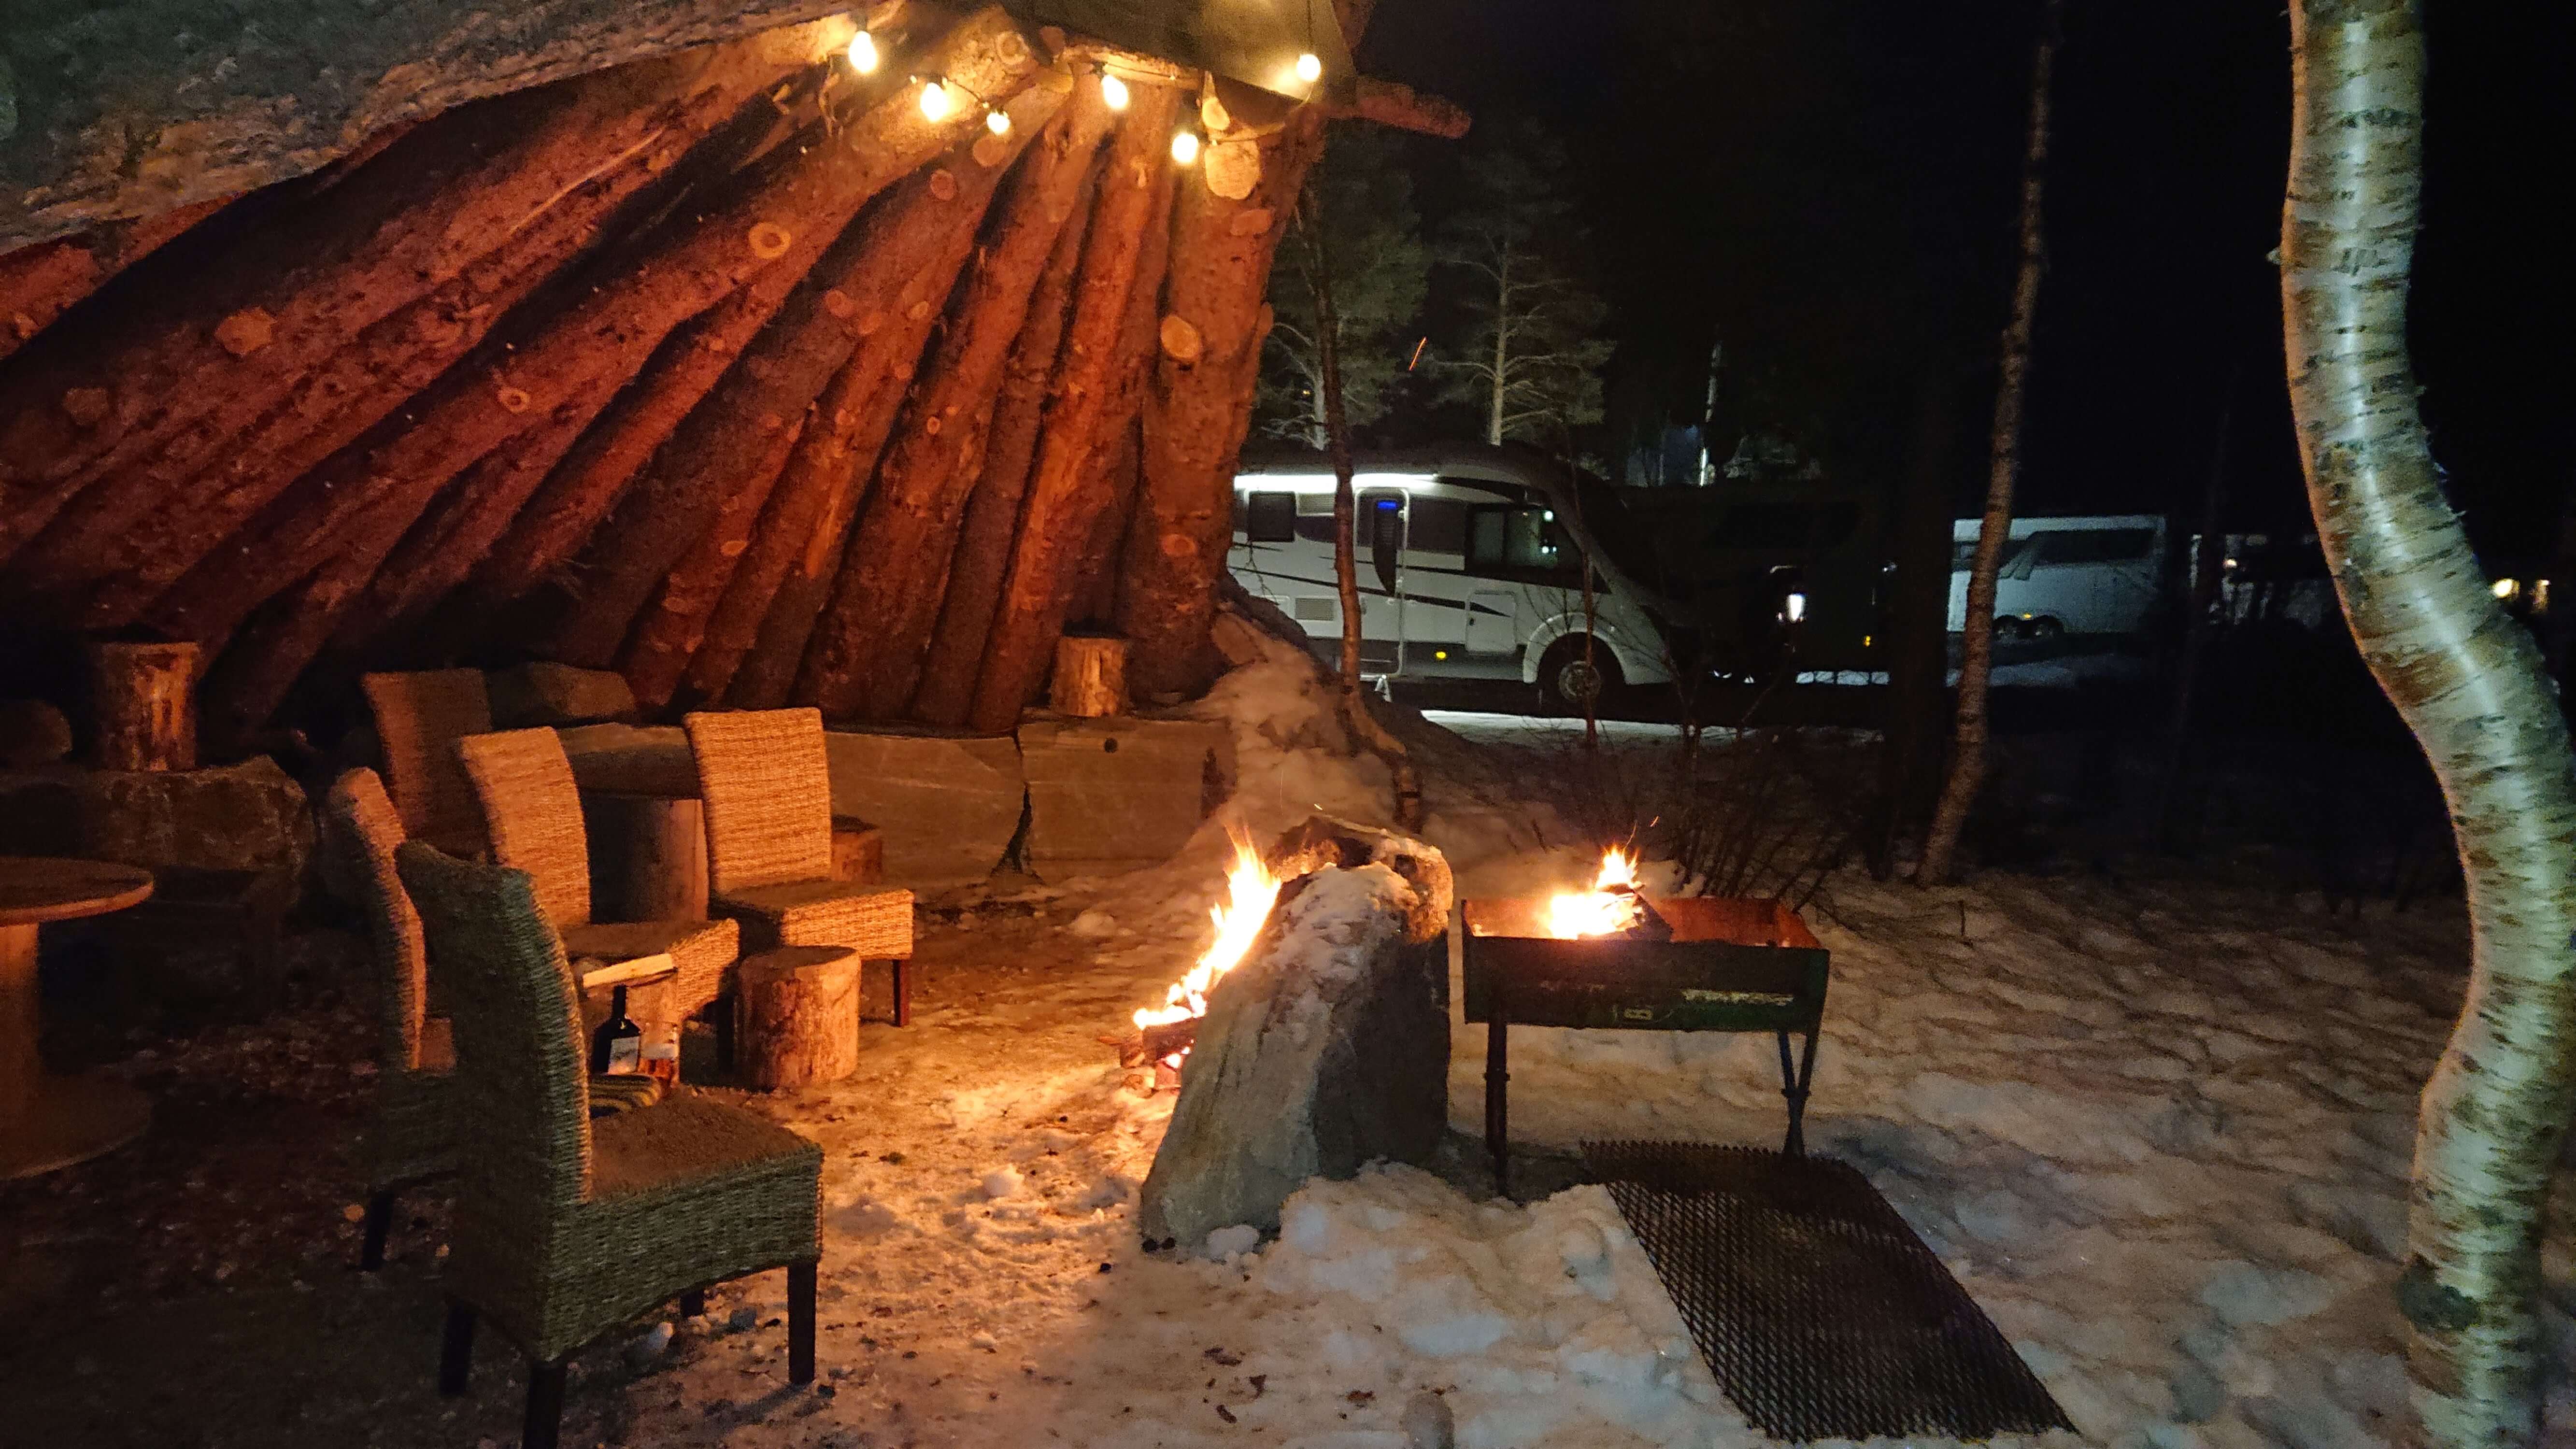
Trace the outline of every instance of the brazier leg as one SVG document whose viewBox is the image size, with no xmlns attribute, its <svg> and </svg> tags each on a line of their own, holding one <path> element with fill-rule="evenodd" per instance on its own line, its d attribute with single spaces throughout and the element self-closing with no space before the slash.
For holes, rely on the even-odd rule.
<svg viewBox="0 0 2576 1449">
<path fill-rule="evenodd" d="M 1507 1023 L 1501 1010 L 1497 1009 L 1489 1028 L 1486 1074 L 1486 1136 L 1498 1195 L 1508 1196 L 1508 1151 L 1507 1084 L 1509 1078 L 1507 1052 Z"/>
</svg>

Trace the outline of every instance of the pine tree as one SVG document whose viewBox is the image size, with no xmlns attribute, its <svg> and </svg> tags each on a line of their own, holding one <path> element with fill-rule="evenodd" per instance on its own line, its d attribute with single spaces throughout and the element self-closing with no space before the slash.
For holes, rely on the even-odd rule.
<svg viewBox="0 0 2576 1449">
<path fill-rule="evenodd" d="M 1600 333 L 1608 307 L 1587 278 L 1588 237 L 1578 221 L 1563 143 L 1530 122 L 1501 130 L 1469 164 L 1469 200 L 1443 227 L 1439 261 L 1453 276 L 1469 326 L 1464 337 L 1439 360 L 1443 399 L 1475 407 L 1487 443 L 1516 439 L 1561 448 L 1570 429 L 1600 422 L 1604 406 L 1600 371 L 1614 348 Z"/>
<path fill-rule="evenodd" d="M 1401 138 L 1373 129 L 1335 133 L 1306 193 L 1313 213 L 1300 212 L 1298 228 L 1320 227 L 1329 238 L 1334 265 L 1339 369 L 1347 423 L 1362 428 L 1386 414 L 1413 359 L 1432 261 L 1414 201 L 1411 176 L 1403 165 Z M 1274 267 L 1268 295 L 1275 319 L 1265 352 L 1257 404 L 1263 432 L 1321 449 L 1327 440 L 1315 288 L 1296 264 Z M 1312 248 L 1293 247 L 1291 257 L 1308 257 Z"/>
</svg>

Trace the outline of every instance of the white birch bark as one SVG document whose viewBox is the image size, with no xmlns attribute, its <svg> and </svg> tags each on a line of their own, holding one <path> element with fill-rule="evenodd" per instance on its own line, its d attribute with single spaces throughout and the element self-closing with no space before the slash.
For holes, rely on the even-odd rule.
<svg viewBox="0 0 2576 1449">
<path fill-rule="evenodd" d="M 2444 1446 L 2528 1445 L 2538 1435 L 2540 1328 L 2535 1308 L 2543 1202 L 2571 1105 L 2571 1049 L 2576 1049 L 2576 763 L 2535 642 L 2494 600 L 2433 466 L 2405 341 L 2408 277 L 2419 206 L 2424 54 L 2420 12 L 2409 0 L 2303 0 L 2292 7 L 2295 123 L 2280 253 L 2290 386 L 2311 505 L 2347 620 L 2372 671 L 2414 732 L 2443 787 L 2463 865 L 2473 937 L 2472 971 L 2462 1015 L 2421 1100 L 2407 1262 L 2397 1290 L 2415 1334 L 2409 1362 L 2426 1443 Z"/>
</svg>

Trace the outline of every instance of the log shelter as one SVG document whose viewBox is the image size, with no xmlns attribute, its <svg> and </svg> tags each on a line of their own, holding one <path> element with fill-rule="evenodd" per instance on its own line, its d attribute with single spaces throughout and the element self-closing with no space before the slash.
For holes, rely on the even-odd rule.
<svg viewBox="0 0 2576 1449">
<path fill-rule="evenodd" d="M 1333 116 L 1461 134 L 1456 108 L 1351 71 L 1367 3 L 1267 6 L 1031 0 L 980 7 L 901 0 L 853 11 L 654 0 L 617 28 L 598 6 L 567 6 L 513 34 L 407 53 L 402 27 L 360 39 L 323 78 L 230 69 L 140 43 L 128 63 L 175 86 L 76 98 L 20 81 L 9 111 L 21 141 L 0 173 L 0 661 L 19 681 L 0 695 L 78 694 L 82 661 L 104 641 L 193 646 L 201 753 L 218 760 L 275 750 L 315 722 L 346 721 L 360 673 L 547 661 L 622 672 L 648 718 L 707 708 L 820 705 L 830 717 L 1005 730 L 1040 699 L 1068 624 L 1127 637 L 1127 688 L 1140 699 L 1201 688 L 1219 665 L 1208 634 L 1263 339 L 1269 266 Z M 77 139 L 96 106 L 115 106 L 160 149 L 120 174 Z M 9 43 L 80 73 L 82 32 L 36 30 Z M 1300 50 L 1323 58 L 1324 82 L 1296 79 Z M 143 22 L 110 3 L 101 34 Z M 270 86 L 266 111 L 224 85 Z M 345 79 L 380 68 L 363 97 Z"/>
</svg>

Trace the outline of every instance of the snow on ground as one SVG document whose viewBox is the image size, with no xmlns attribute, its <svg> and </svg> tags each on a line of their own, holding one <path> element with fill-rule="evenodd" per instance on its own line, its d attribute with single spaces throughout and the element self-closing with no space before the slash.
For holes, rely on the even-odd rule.
<svg viewBox="0 0 2576 1449">
<path fill-rule="evenodd" d="M 2391 1285 L 2400 1251 L 2413 1100 L 2456 1004 L 2465 929 L 2455 908 L 2330 918 L 2252 889 L 1990 876 L 1973 887 L 1929 891 L 1840 877 L 1810 918 L 1836 959 L 1809 1141 L 1867 1171 L 2004 1330 L 2078 1423 L 2081 1442 L 2130 1449 L 2324 1449 L 2398 1443 L 2410 1422 Z M 870 1050 L 911 1059 L 883 1081 L 835 1089 L 838 1102 L 881 1100 L 933 1073 L 952 1082 L 952 1185 L 835 1154 L 835 1242 L 865 1267 L 832 1275 L 855 1299 L 985 1325 L 919 1349 L 940 1376 L 901 1416 L 920 1443 L 1282 1444 L 1301 1449 L 1401 1449 L 1403 1408 L 1436 1392 L 1468 1447 L 1765 1444 L 1714 1390 L 1638 1249 L 1597 1187 L 1512 1207 L 1405 1168 L 1306 1189 L 1275 1244 L 1165 1260 L 1139 1254 L 1126 1214 L 1169 1105 L 1120 1095 L 1114 1066 L 1082 1043 L 1196 951 L 1237 816 L 1266 833 L 1318 807 L 1377 821 L 1387 814 L 1382 771 L 1329 755 L 1341 733 L 1310 673 L 1286 656 L 1234 675 L 1204 709 L 1237 722 L 1245 795 L 1167 868 L 1070 888 L 1035 925 L 1072 915 L 1097 964 L 1068 959 L 974 1013 L 937 1009 L 912 1043 L 872 1033 Z M 1763 1038 L 1519 1029 L 1514 1036 L 1514 1140 L 1545 1152 L 1604 1135 L 1775 1142 L 1783 1121 L 1772 1044 Z M 1431 839 L 1451 852 L 1463 895 L 1553 888 L 1587 878 L 1595 853 L 1542 807 L 1514 813 L 1489 780 L 1463 784 L 1426 759 Z M 1453 1030 L 1451 1126 L 1481 1132 L 1483 1029 Z M 1009 1053 L 964 1060 L 929 1033 L 1015 1022 Z M 1438 717 L 1494 744 L 1563 733 L 1566 722 Z M 1026 1187 L 995 1195 L 988 1172 L 1027 1171 Z M 1666 727 L 1616 726 L 1650 745 Z"/>
<path fill-rule="evenodd" d="M 1489 1199 L 1466 1138 L 1441 1177 L 1399 1168 L 1302 1191 L 1272 1244 L 1229 1232 L 1178 1256 L 1141 1253 L 1131 1214 L 1172 1100 L 1135 1098 L 1105 1044 L 1203 945 L 1235 828 L 1276 831 L 1318 807 L 1384 820 L 1384 771 L 1334 754 L 1341 733 L 1309 669 L 1284 655 L 1231 676 L 1202 711 L 1234 721 L 1245 790 L 1172 864 L 1112 881 L 997 882 L 924 902 L 914 1027 L 865 1026 L 860 1073 L 827 1089 L 735 1099 L 809 1134 L 826 1149 L 819 1387 L 785 1385 L 782 1275 L 720 1287 L 708 1318 L 602 1345 L 577 1363 L 565 1443 L 782 1449 L 1088 1445 L 1408 1449 L 1408 1428 L 1444 1413 L 1472 1449 L 1737 1449 L 1763 1443 L 1715 1390 L 1640 1252 L 1599 1188 L 1575 1187 L 1523 1207 Z M 1836 958 L 1808 1139 L 1867 1172 L 2013 1340 L 2082 1430 L 2035 1442 L 2140 1449 L 2359 1449 L 2401 1442 L 2410 1425 L 2393 1300 L 2414 1095 L 2437 1051 L 2464 972 L 2465 929 L 2455 904 L 2397 915 L 2304 913 L 2279 894 L 2221 884 L 1990 875 L 1936 892 L 1839 876 L 1808 916 Z M 434 1236 L 405 1230 L 385 1275 L 259 1267 L 149 1312 L 69 1313 L 0 1369 L 29 1443 L 507 1444 L 521 1384 L 506 1348 L 486 1334 L 473 1398 L 461 1406 L 427 1395 L 436 1310 Z M 1768 1040 L 1524 1029 L 1514 1031 L 1514 1140 L 1543 1154 L 1601 1135 L 1773 1143 L 1783 1118 Z M 1589 877 L 1598 844 L 1572 838 L 1500 726 L 1446 717 L 1494 743 L 1417 735 L 1434 842 L 1450 852 L 1463 896 L 1558 887 Z M 278 1400 L 273 1420 L 200 1413 L 186 1437 L 151 1431 L 113 1376 L 79 1374 L 127 1340 L 149 1343 L 156 1379 L 214 1403 Z M 254 1362 L 262 1336 L 239 1329 L 249 1303 L 284 1303 L 287 1324 L 350 1325 L 349 1342 Z M 1451 1125 L 1481 1131 L 1482 1028 L 1453 1030 Z M 2551 1294 L 2576 1302 L 2554 1248 Z"/>
</svg>

